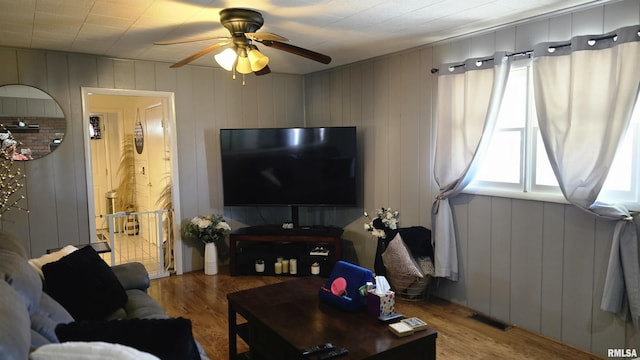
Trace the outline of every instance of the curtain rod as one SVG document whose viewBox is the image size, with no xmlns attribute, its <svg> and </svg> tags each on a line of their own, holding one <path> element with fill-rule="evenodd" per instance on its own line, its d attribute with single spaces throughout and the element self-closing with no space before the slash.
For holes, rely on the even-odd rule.
<svg viewBox="0 0 640 360">
<path fill-rule="evenodd" d="M 591 37 L 588 41 L 593 41 L 595 42 L 603 40 L 612 39 L 617 37 L 617 34 L 610 34 L 608 35 Z M 518 56 L 530 56 L 533 52 L 533 50 L 526 50 L 524 51 L 516 52 L 514 53 L 506 54 L 507 57 Z M 548 47 L 551 49 L 556 49 L 571 46 L 572 43 L 569 40 L 568 42 L 556 44 Z M 455 69 L 459 67 L 464 67 L 466 63 L 462 63 L 449 66 L 449 68 Z M 432 68 L 430 73 L 434 74 L 439 72 L 439 68 Z M 477 60 L 482 62 L 494 60 L 494 57 L 484 59 L 480 60 Z"/>
<path fill-rule="evenodd" d="M 526 50 L 524 51 L 506 54 L 505 56 L 509 57 L 516 56 L 531 56 L 529 55 L 533 53 L 533 50 Z M 449 66 L 450 70 L 451 68 L 455 69 L 459 67 L 463 67 L 467 65 L 463 61 L 463 63 L 451 65 Z M 477 62 L 481 62 L 490 61 L 494 60 L 494 57 L 490 57 L 486 58 L 477 60 Z M 439 68 L 432 68 L 431 71 L 432 74 L 439 72 Z"/>
<path fill-rule="evenodd" d="M 509 57 L 522 56 L 531 56 L 529 55 L 533 53 L 533 50 L 526 50 L 524 51 L 506 54 L 505 56 Z M 450 70 L 451 68 L 455 69 L 459 67 L 463 67 L 467 65 L 463 61 L 463 63 L 451 65 L 449 66 Z M 490 57 L 486 58 L 477 60 L 477 62 L 483 62 L 490 61 L 494 60 L 494 57 Z M 439 68 L 433 68 L 430 70 L 432 74 L 439 72 Z"/>
</svg>

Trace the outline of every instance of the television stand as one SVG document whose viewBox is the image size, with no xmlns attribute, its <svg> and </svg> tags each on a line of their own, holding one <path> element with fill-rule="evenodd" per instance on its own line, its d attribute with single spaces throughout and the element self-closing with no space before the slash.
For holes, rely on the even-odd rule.
<svg viewBox="0 0 640 360">
<path fill-rule="evenodd" d="M 229 239 L 230 274 L 234 276 L 239 275 L 274 275 L 274 264 L 278 257 L 297 260 L 297 274 L 281 274 L 285 276 L 306 276 L 311 275 L 311 264 L 316 263 L 320 265 L 321 275 L 329 275 L 334 263 L 342 258 L 341 237 L 344 229 L 333 227 L 319 226 L 301 227 L 290 229 L 284 229 L 280 226 L 270 225 L 241 228 L 231 233 Z M 265 271 L 261 273 L 255 272 L 255 261 L 259 259 L 264 260 Z M 328 255 L 312 255 L 310 250 L 320 247 L 329 250 Z"/>
</svg>

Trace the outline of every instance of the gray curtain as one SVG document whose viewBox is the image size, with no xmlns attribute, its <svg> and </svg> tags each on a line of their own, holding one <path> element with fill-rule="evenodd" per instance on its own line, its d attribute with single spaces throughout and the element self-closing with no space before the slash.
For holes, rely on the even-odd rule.
<svg viewBox="0 0 640 360">
<path fill-rule="evenodd" d="M 511 60 L 503 53 L 497 53 L 491 58 L 468 59 L 462 64 L 453 65 L 447 64 L 441 67 L 438 78 L 438 100 L 436 142 L 436 149 L 434 167 L 434 175 L 439 191 L 432 208 L 432 225 L 434 253 L 435 277 L 443 277 L 454 281 L 458 279 L 457 241 L 449 198 L 459 194 L 468 184 L 475 173 L 475 168 L 488 146 L 503 96 L 510 68 Z"/>
<path fill-rule="evenodd" d="M 637 238 L 636 228 L 630 213 L 624 206 L 597 202 L 597 198 L 605 181 L 619 144 L 623 138 L 629 124 L 640 86 L 640 25 L 620 29 L 604 35 L 590 35 L 574 37 L 569 43 L 541 43 L 534 47 L 534 88 L 539 128 L 551 165 L 563 194 L 570 203 L 601 218 L 617 221 L 601 307 L 605 311 L 617 312 L 621 310 L 625 285 L 634 323 L 639 326 L 640 306 L 640 271 L 638 267 Z M 636 255 L 624 257 L 623 253 L 634 249 Z"/>
</svg>

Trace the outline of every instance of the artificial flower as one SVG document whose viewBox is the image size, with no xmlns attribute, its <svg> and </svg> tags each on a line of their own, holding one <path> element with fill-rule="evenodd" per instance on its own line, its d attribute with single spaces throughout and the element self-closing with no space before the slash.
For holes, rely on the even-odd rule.
<svg viewBox="0 0 640 360">
<path fill-rule="evenodd" d="M 376 217 L 372 219 L 366 211 L 364 212 L 364 216 L 370 220 L 364 224 L 364 230 L 372 232 L 373 236 L 380 238 L 386 238 L 386 234 L 385 229 L 396 230 L 399 224 L 398 218 L 399 216 L 399 212 L 390 208 L 381 208 L 376 210 Z"/>
<path fill-rule="evenodd" d="M 204 243 L 214 242 L 218 250 L 218 254 L 223 259 L 227 257 L 228 247 L 225 241 L 226 235 L 232 231 L 230 226 L 221 215 L 217 215 L 213 215 L 197 216 L 186 222 L 184 222 L 181 228 L 182 236 L 186 238 L 202 241 Z"/>
</svg>

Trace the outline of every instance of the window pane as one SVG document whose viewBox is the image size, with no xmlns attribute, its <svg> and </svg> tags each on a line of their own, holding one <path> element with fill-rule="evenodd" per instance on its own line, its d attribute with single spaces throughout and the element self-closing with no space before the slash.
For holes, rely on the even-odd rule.
<svg viewBox="0 0 640 360">
<path fill-rule="evenodd" d="M 512 183 L 520 183 L 520 155 L 521 131 L 499 131 L 493 135 L 492 140 L 484 160 L 475 179 L 478 181 L 486 181 Z"/>
<path fill-rule="evenodd" d="M 538 131 L 537 136 L 535 166 L 534 184 L 544 186 L 558 186 L 558 183 L 549 161 L 541 136 Z"/>
<path fill-rule="evenodd" d="M 634 203 L 638 202 L 638 194 L 640 190 L 640 186 L 638 177 L 640 162 L 639 164 L 638 154 L 640 146 L 640 102 L 637 102 L 635 106 L 631 121 L 624 138 L 617 151 L 615 157 L 608 175 L 598 199 L 605 202 L 611 202 Z"/>
<path fill-rule="evenodd" d="M 632 140 L 634 131 L 628 131 L 623 142 L 617 151 L 613 163 L 603 187 L 604 190 L 627 191 L 631 191 L 632 175 L 632 146 L 633 142 Z"/>
<path fill-rule="evenodd" d="M 528 66 L 512 67 L 506 87 L 493 136 L 485 157 L 473 181 L 517 184 L 521 183 L 522 154 L 527 112 L 527 102 Z"/>
<path fill-rule="evenodd" d="M 525 128 L 527 112 L 527 75 L 528 77 L 527 67 L 522 67 L 511 70 L 497 120 L 496 129 L 515 128 Z"/>
</svg>

